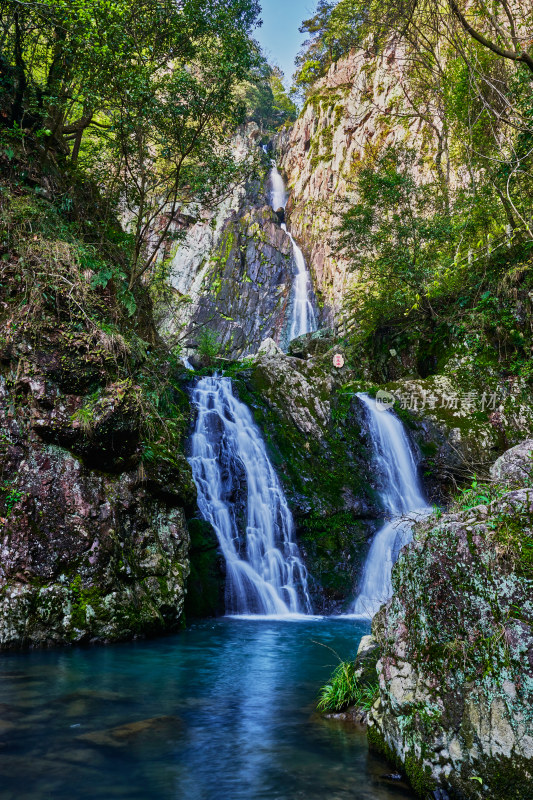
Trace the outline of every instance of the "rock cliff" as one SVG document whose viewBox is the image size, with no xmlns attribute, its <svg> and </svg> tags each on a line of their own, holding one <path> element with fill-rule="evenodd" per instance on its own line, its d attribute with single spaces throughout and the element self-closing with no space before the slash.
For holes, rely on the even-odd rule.
<svg viewBox="0 0 533 800">
<path fill-rule="evenodd" d="M 251 150 L 260 153 L 259 179 L 252 179 L 201 220 L 188 229 L 184 240 L 177 247 L 171 259 L 169 278 L 172 296 L 169 304 L 162 304 L 162 319 L 159 327 L 164 337 L 172 341 L 178 339 L 189 354 L 197 353 L 206 331 L 210 331 L 220 353 L 230 358 L 238 358 L 256 352 L 262 341 L 269 337 L 285 347 L 290 321 L 294 269 L 292 247 L 288 234 L 281 228 L 279 217 L 269 208 L 267 178 L 271 159 L 258 148 L 259 129 L 251 123 L 235 141 L 235 150 L 243 155 Z"/>
<path fill-rule="evenodd" d="M 346 209 L 346 201 L 354 198 L 354 177 L 359 166 L 370 156 L 386 146 L 401 143 L 412 146 L 423 141 L 428 151 L 438 152 L 442 123 L 430 107 L 423 116 L 407 104 L 404 82 L 405 62 L 402 50 L 390 44 L 378 57 L 370 49 L 354 51 L 332 64 L 326 76 L 315 83 L 302 113 L 290 131 L 279 135 L 275 143 L 290 190 L 288 214 L 291 231 L 306 253 L 323 310 L 324 320 L 330 323 L 336 321 L 352 279 L 348 261 L 336 249 L 340 216 Z M 424 181 L 433 167 L 428 164 L 417 167 L 418 180 Z"/>
</svg>

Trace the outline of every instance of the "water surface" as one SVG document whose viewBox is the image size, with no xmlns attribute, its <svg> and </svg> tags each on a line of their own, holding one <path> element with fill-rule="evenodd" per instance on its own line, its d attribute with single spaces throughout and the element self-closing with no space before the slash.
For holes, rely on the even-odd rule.
<svg viewBox="0 0 533 800">
<path fill-rule="evenodd" d="M 171 638 L 106 647 L 4 655 L 0 659 L 0 800 L 54 800 L 127 798 L 131 800 L 299 800 L 405 800 L 412 797 L 408 790 L 381 777 L 392 769 L 384 761 L 368 752 L 364 733 L 336 721 L 324 720 L 314 713 L 314 700 L 336 661 L 330 646 L 344 659 L 354 655 L 360 635 L 367 632 L 366 623 L 350 620 L 279 621 L 224 618 L 201 622 Z"/>
</svg>

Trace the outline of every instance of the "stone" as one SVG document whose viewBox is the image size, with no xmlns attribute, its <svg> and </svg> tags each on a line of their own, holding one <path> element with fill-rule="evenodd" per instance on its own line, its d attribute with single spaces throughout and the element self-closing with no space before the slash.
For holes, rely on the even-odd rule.
<svg viewBox="0 0 533 800">
<path fill-rule="evenodd" d="M 496 460 L 490 471 L 491 476 L 494 481 L 510 487 L 521 486 L 529 486 L 533 477 L 533 439 L 528 439 L 508 450 Z"/>
<path fill-rule="evenodd" d="M 533 751 L 529 734 L 533 704 L 533 646 L 530 565 L 522 556 L 522 543 L 533 536 L 530 488 L 511 488 L 489 504 L 431 518 L 415 524 L 413 541 L 402 552 L 393 570 L 393 596 L 374 619 L 372 629 L 381 653 L 376 668 L 379 675 L 379 699 L 368 715 L 370 744 L 401 764 L 409 780 L 421 796 L 519 800 L 532 796 L 524 788 L 533 785 Z M 501 478 L 509 464 L 511 487 L 521 474 L 515 467 L 527 457 L 528 445 L 507 452 L 494 472 Z M 490 594 L 485 590 L 490 573 Z"/>
<path fill-rule="evenodd" d="M 355 660 L 355 676 L 361 684 L 375 684 L 377 680 L 376 665 L 379 658 L 380 649 L 376 639 L 370 635 L 366 635 L 361 638 Z"/>
<path fill-rule="evenodd" d="M 78 741 L 88 743 L 100 747 L 122 748 L 130 746 L 140 739 L 145 738 L 153 739 L 162 737 L 174 738 L 181 730 L 182 724 L 178 717 L 172 716 L 160 716 L 128 723 L 110 729 L 83 734 L 76 737 Z"/>
<path fill-rule="evenodd" d="M 257 352 L 256 357 L 261 356 L 273 357 L 283 355 L 283 351 L 281 349 L 272 338 L 267 338 L 261 342 Z"/>
</svg>

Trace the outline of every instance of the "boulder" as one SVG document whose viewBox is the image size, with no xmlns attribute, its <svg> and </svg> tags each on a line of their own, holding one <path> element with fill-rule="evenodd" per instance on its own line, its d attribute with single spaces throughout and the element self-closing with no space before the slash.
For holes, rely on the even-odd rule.
<svg viewBox="0 0 533 800">
<path fill-rule="evenodd" d="M 499 457 L 491 468 L 490 473 L 493 480 L 497 482 L 511 487 L 516 486 L 526 486 L 531 485 L 531 480 L 533 476 L 533 439 L 529 439 L 508 450 L 500 457 Z"/>
<path fill-rule="evenodd" d="M 288 348 L 289 355 L 303 359 L 325 354 L 334 346 L 335 342 L 333 331 L 329 329 L 321 329 L 315 332 L 304 334 L 291 341 Z"/>
<path fill-rule="evenodd" d="M 262 356 L 273 357 L 283 355 L 283 351 L 281 349 L 272 338 L 267 338 L 261 342 L 257 352 L 256 356 Z"/>
<path fill-rule="evenodd" d="M 379 678 L 379 698 L 369 714 L 369 743 L 394 762 L 406 774 L 419 797 L 456 798 L 463 800 L 531 800 L 533 796 L 533 743 L 532 728 L 533 688 L 533 606 L 531 602 L 533 522 L 533 492 L 527 488 L 513 488 L 490 503 L 435 516 L 415 525 L 413 542 L 403 550 L 393 570 L 393 597 L 373 619 L 372 631 L 381 649 L 376 668 Z M 495 480 L 527 483 L 530 440 L 500 457 L 492 469 Z"/>
</svg>

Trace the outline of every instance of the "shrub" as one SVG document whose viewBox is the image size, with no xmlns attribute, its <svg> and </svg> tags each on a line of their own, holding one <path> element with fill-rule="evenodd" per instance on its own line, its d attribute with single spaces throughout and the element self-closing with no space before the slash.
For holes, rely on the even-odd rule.
<svg viewBox="0 0 533 800">
<path fill-rule="evenodd" d="M 360 684 L 355 674 L 355 662 L 349 661 L 341 661 L 335 669 L 329 681 L 321 690 L 317 708 L 321 711 L 341 711 L 350 706 L 356 706 L 365 710 L 369 710 L 377 698 L 378 690 L 378 684 Z"/>
</svg>

